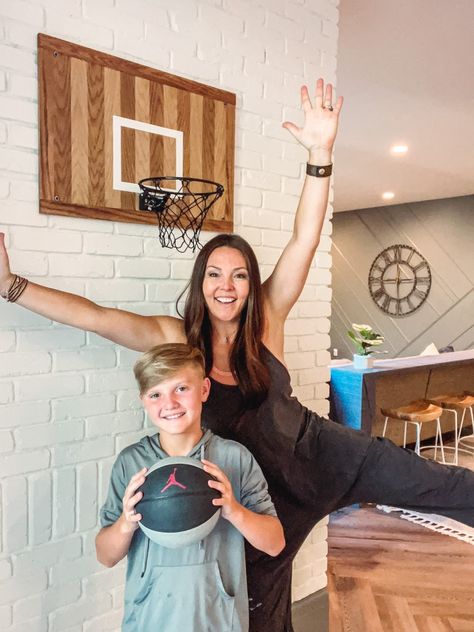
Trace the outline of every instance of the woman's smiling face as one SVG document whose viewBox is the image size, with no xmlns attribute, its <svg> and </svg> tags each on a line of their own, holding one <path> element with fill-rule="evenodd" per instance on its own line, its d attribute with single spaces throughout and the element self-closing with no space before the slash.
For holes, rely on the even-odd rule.
<svg viewBox="0 0 474 632">
<path fill-rule="evenodd" d="M 238 321 L 247 301 L 249 293 L 249 275 L 245 258 L 239 250 L 224 245 L 212 251 L 207 261 L 202 288 L 203 294 L 209 313 L 210 317 L 222 321 L 231 322 Z"/>
</svg>

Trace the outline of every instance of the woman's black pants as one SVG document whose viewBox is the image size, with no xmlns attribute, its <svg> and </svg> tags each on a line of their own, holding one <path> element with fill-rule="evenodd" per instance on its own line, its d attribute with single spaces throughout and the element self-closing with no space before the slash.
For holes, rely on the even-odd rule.
<svg viewBox="0 0 474 632">
<path fill-rule="evenodd" d="M 420 512 L 440 514 L 474 527 L 474 472 L 463 468 L 440 464 L 417 456 L 411 451 L 396 446 L 387 439 L 372 437 L 314 415 L 286 462 L 282 454 L 274 455 L 282 474 L 277 478 L 268 477 L 268 472 L 275 471 L 275 464 L 261 463 L 263 471 L 267 474 L 270 492 L 285 530 L 287 546 L 277 559 L 265 556 L 248 547 L 248 579 L 250 602 L 250 632 L 291 632 L 291 566 L 295 555 L 316 522 L 334 510 L 357 503 L 374 503 L 406 508 Z"/>
</svg>

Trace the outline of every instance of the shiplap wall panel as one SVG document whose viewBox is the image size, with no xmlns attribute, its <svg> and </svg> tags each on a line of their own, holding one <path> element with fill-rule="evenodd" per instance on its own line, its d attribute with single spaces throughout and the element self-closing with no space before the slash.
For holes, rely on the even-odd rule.
<svg viewBox="0 0 474 632">
<path fill-rule="evenodd" d="M 433 322 L 427 330 L 420 336 L 401 350 L 403 355 L 415 355 L 419 346 L 425 347 L 435 339 L 440 341 L 446 340 L 449 335 L 449 341 L 444 344 L 441 342 L 439 346 L 444 346 L 452 342 L 453 330 L 455 326 L 456 331 L 464 332 L 471 326 L 474 318 L 474 289 L 461 299 L 446 312 Z"/>
<path fill-rule="evenodd" d="M 362 323 L 366 321 L 392 341 L 395 347 L 406 343 L 406 334 L 400 339 L 403 329 L 398 318 L 387 321 L 384 312 L 379 309 L 372 300 L 368 287 L 368 273 L 373 261 L 380 251 L 393 241 L 385 241 L 385 231 L 381 232 L 379 238 L 374 239 L 365 222 L 360 221 L 360 217 L 350 217 L 344 223 L 348 234 L 351 238 L 344 241 L 343 248 L 335 241 L 333 246 L 335 273 L 337 277 L 334 281 L 334 290 L 341 305 L 351 306 L 347 313 L 357 315 L 351 322 Z M 425 310 L 415 312 L 412 316 L 412 328 L 416 335 L 422 332 L 436 317 L 438 313 L 430 295 L 425 304 Z M 345 263 L 342 277 L 336 273 L 341 267 Z M 390 240 L 395 236 L 389 234 Z M 337 284 L 337 278 L 342 282 Z"/>
<path fill-rule="evenodd" d="M 384 235 L 384 239 L 388 240 L 391 243 L 396 243 L 397 239 L 399 239 L 399 233 L 389 220 L 387 216 L 380 214 L 373 214 L 370 209 L 357 214 L 360 219 L 369 230 L 372 236 L 372 238 L 376 243 L 379 235 Z"/>
<path fill-rule="evenodd" d="M 472 282 L 472 272 L 474 268 L 474 248 L 466 242 L 466 236 L 474 237 L 474 212 L 463 213 L 465 198 L 461 197 L 448 200 L 432 200 L 429 205 L 422 203 L 414 203 L 410 205 L 412 211 L 423 224 L 425 228 L 439 244 L 441 249 L 447 249 L 448 255 L 451 249 L 455 249 L 456 253 L 455 260 L 458 270 L 466 277 L 468 284 Z M 450 237 L 449 242 L 445 243 L 444 239 L 445 231 L 449 231 Z"/>
<path fill-rule="evenodd" d="M 331 347 L 339 349 L 339 356 L 351 357 L 353 350 L 345 332 L 352 322 L 366 322 L 385 335 L 387 342 L 384 348 L 393 356 L 417 355 L 432 341 L 440 348 L 452 343 L 456 350 L 471 348 L 474 340 L 474 249 L 472 245 L 474 234 L 474 195 L 464 197 L 354 211 L 333 215 L 333 315 L 331 333 Z M 372 261 L 381 250 L 394 243 L 406 243 L 416 248 L 429 262 L 432 275 L 431 291 L 425 303 L 413 314 L 400 318 L 389 317 L 372 302 L 367 285 L 367 277 Z"/>
<path fill-rule="evenodd" d="M 441 230 L 437 236 L 431 233 L 425 226 L 425 222 L 421 221 L 413 212 L 410 205 L 401 205 L 396 208 L 388 207 L 386 211 L 392 223 L 399 231 L 401 238 L 406 240 L 423 254 L 436 274 L 444 281 L 451 291 L 459 298 L 472 288 L 472 271 L 464 270 L 462 263 L 458 260 L 456 252 L 456 244 L 451 242 L 452 236 L 448 230 L 448 223 L 445 227 L 445 230 Z M 469 247 L 466 241 L 465 247 Z M 471 273 L 471 279 L 468 278 Z"/>
<path fill-rule="evenodd" d="M 424 247 L 429 236 L 422 239 L 416 239 L 405 231 L 403 222 L 404 210 L 402 206 L 396 205 L 386 209 L 387 213 L 374 213 L 374 209 L 368 209 L 364 211 L 358 211 L 357 214 L 365 225 L 370 227 L 374 243 L 383 244 L 406 243 L 418 249 Z M 436 276 L 436 282 L 433 281 L 428 302 L 437 313 L 442 313 L 451 306 L 457 297 L 457 293 L 452 290 L 449 282 L 439 270 L 444 270 L 445 266 L 441 265 L 431 269 L 432 277 Z M 443 253 L 435 248 L 436 254 L 435 258 L 444 260 Z M 378 252 L 374 256 L 383 249 L 380 245 Z M 423 251 L 425 257 L 429 256 Z M 432 248 L 426 248 L 431 252 Z"/>
<path fill-rule="evenodd" d="M 368 291 L 366 279 L 352 274 L 354 258 L 347 259 L 333 246 L 333 306 L 337 302 L 339 316 L 346 325 L 342 330 L 342 339 L 345 344 L 346 332 L 352 323 L 370 323 L 378 332 L 384 327 L 384 332 L 393 350 L 407 343 L 407 339 L 396 322 L 386 323 L 382 313 L 373 302 Z M 336 324 L 331 322 L 331 331 L 335 331 Z M 352 356 L 352 348 L 347 344 L 347 349 L 351 351 L 348 357 Z M 344 279 L 344 281 L 336 283 L 336 279 Z M 332 336 L 332 345 L 337 347 Z"/>
<path fill-rule="evenodd" d="M 474 348 L 474 325 L 472 325 L 464 332 L 457 337 L 453 342 L 456 348 L 462 349 L 463 348 Z"/>
<path fill-rule="evenodd" d="M 429 257 L 425 251 L 432 251 L 432 239 L 429 234 L 423 235 L 423 229 L 417 231 L 417 238 L 405 231 L 404 226 L 409 223 L 410 215 L 406 216 L 404 207 L 398 205 L 387 208 L 384 214 L 373 213 L 372 209 L 358 213 L 364 224 L 371 227 L 374 245 L 378 244 L 373 258 L 384 248 L 383 244 L 405 243 L 414 247 L 424 254 L 425 258 Z M 439 315 L 449 308 L 458 296 L 451 288 L 444 275 L 438 273 L 439 269 L 444 269 L 443 265 L 435 268 L 431 267 L 433 282 L 427 304 Z M 416 311 L 413 323 L 419 322 L 419 315 Z M 424 248 L 429 242 L 430 248 Z M 419 326 L 424 327 L 422 320 Z M 428 319 L 435 315 L 427 315 Z M 414 222 L 418 221 L 414 217 Z"/>
</svg>

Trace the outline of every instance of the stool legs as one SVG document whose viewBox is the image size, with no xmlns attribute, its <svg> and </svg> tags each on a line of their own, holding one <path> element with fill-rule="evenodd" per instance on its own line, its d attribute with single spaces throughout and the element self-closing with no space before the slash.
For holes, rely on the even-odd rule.
<svg viewBox="0 0 474 632">
<path fill-rule="evenodd" d="M 466 443 L 465 439 L 470 438 L 468 437 L 474 438 L 474 415 L 473 406 L 468 406 L 471 417 L 472 434 L 465 437 L 461 437 L 462 429 L 465 415 L 467 408 L 463 410 L 463 414 L 459 430 L 458 441 L 465 449 L 464 452 L 471 453 L 474 451 L 474 444 Z"/>
<path fill-rule="evenodd" d="M 415 453 L 420 456 L 420 452 L 421 434 L 421 424 L 418 422 L 410 422 L 408 423 L 413 423 L 416 427 L 416 434 Z M 406 430 L 406 423 L 405 425 L 405 432 Z"/>
<path fill-rule="evenodd" d="M 461 437 L 464 422 L 465 414 L 467 409 L 463 409 L 463 410 L 459 427 L 458 438 L 458 442 Z"/>
<path fill-rule="evenodd" d="M 446 461 L 444 451 L 444 446 L 442 436 L 442 434 L 440 418 L 439 417 L 436 421 L 437 425 L 437 433 L 435 443 L 435 461 L 436 459 L 438 442 L 438 438 L 439 436 L 439 440 L 442 458 L 442 463 L 446 465 Z M 457 456 L 457 451 L 456 454 Z"/>
<path fill-rule="evenodd" d="M 407 430 L 407 424 L 413 424 L 416 429 L 416 436 L 414 452 L 419 456 L 421 456 L 421 451 L 425 449 L 432 449 L 434 446 L 425 446 L 421 447 L 421 433 L 422 423 L 417 421 L 405 420 L 404 423 L 404 438 L 403 447 L 406 448 Z M 437 451 L 439 446 L 441 453 L 441 463 L 446 464 L 443 439 L 442 434 L 440 418 L 436 418 L 436 432 L 434 450 L 434 460 L 437 460 Z M 382 433 L 382 437 L 385 437 L 387 429 L 389 418 L 387 415 L 385 419 Z M 457 446 L 456 448 L 456 465 L 457 463 Z M 456 434 L 457 432 L 457 416 L 456 418 Z"/>
<path fill-rule="evenodd" d="M 410 423 L 414 423 L 417 427 L 417 438 L 420 431 L 420 428 L 418 428 L 418 424 L 416 422 L 412 422 L 406 421 L 404 424 L 404 434 L 403 447 L 406 448 L 407 434 L 407 424 Z M 387 415 L 385 418 L 384 425 L 382 433 L 382 437 L 385 437 L 389 418 Z"/>
<path fill-rule="evenodd" d="M 454 414 L 455 421 L 454 436 L 454 464 L 458 466 L 458 443 L 459 439 L 458 426 L 458 414 L 456 409 L 452 409 L 446 408 L 445 410 Z M 462 425 L 462 420 L 461 422 L 461 426 L 459 430 L 460 432 Z M 462 419 L 464 418 L 464 414 L 463 413 Z"/>
<path fill-rule="evenodd" d="M 389 417 L 387 416 L 386 415 L 384 425 L 382 433 L 382 437 L 385 437 Z M 405 443 L 404 446 L 405 448 Z"/>
<path fill-rule="evenodd" d="M 436 420 L 436 430 L 434 450 L 434 460 L 438 460 L 437 459 L 438 444 L 441 452 L 441 463 L 447 464 L 445 457 L 444 446 L 442 435 L 441 424 L 439 416 Z M 417 423 L 419 429 L 417 432 L 417 439 L 418 451 L 415 446 L 415 452 L 421 457 L 421 450 L 433 449 L 433 446 L 424 446 L 420 447 L 421 429 L 421 423 Z"/>
</svg>

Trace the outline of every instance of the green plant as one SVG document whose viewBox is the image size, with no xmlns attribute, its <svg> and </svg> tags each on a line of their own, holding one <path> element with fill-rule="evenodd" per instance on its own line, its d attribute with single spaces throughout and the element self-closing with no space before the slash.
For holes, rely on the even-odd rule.
<svg viewBox="0 0 474 632">
<path fill-rule="evenodd" d="M 353 323 L 352 328 L 353 332 L 349 329 L 347 333 L 356 348 L 356 353 L 360 355 L 369 355 L 372 353 L 381 353 L 378 351 L 373 351 L 372 347 L 378 346 L 384 344 L 384 337 L 380 334 L 376 332 L 368 325 L 361 325 Z"/>
</svg>

